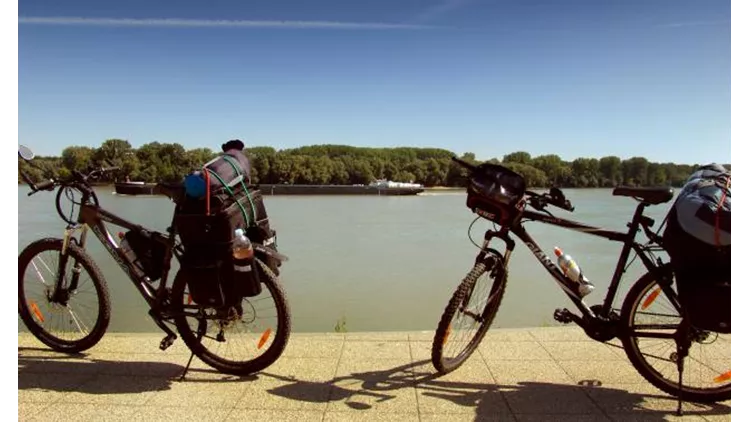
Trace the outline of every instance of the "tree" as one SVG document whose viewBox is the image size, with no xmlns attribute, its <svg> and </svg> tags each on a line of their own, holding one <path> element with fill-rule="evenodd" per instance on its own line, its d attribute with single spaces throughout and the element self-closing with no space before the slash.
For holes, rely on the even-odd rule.
<svg viewBox="0 0 750 422">
<path fill-rule="evenodd" d="M 562 160 L 558 155 L 551 154 L 549 155 L 542 155 L 534 158 L 532 162 L 533 166 L 543 171 L 547 178 L 548 183 L 556 186 L 560 186 L 562 182 L 568 175 L 564 169 L 564 164 Z"/>
<path fill-rule="evenodd" d="M 505 163 L 517 163 L 527 165 L 532 165 L 532 159 L 531 155 L 527 152 L 523 151 L 519 151 L 508 154 L 504 156 L 502 162 Z"/>
<path fill-rule="evenodd" d="M 608 156 L 600 159 L 599 162 L 599 169 L 602 179 L 601 185 L 611 187 L 622 184 L 622 178 L 621 161 L 619 157 L 613 156 Z"/>
<path fill-rule="evenodd" d="M 627 185 L 634 186 L 643 186 L 648 184 L 648 169 L 649 163 L 647 159 L 642 157 L 633 157 L 623 161 L 621 165 L 623 172 L 624 181 Z"/>
<path fill-rule="evenodd" d="M 396 181 L 421 183 L 427 185 L 465 186 L 468 170 L 449 159 L 455 154 L 444 149 L 403 147 L 393 148 L 364 148 L 342 145 L 313 145 L 286 150 L 278 150 L 268 146 L 247 147 L 244 152 L 251 159 L 251 182 L 256 183 L 366 184 L 377 178 L 385 178 Z M 71 146 L 64 149 L 60 157 L 35 157 L 34 162 L 41 171 L 19 160 L 19 169 L 23 169 L 37 182 L 46 177 L 67 175 L 74 171 L 86 171 L 90 166 L 113 165 L 121 167 L 122 171 L 109 180 L 118 180 L 128 175 L 131 180 L 154 181 L 181 181 L 187 173 L 199 168 L 219 153 L 209 148 L 197 148 L 186 151 L 181 144 L 152 142 L 134 149 L 128 141 L 120 139 L 106 139 L 99 148 Z M 588 187 L 620 185 L 624 182 L 628 184 L 681 186 L 698 165 L 694 164 L 652 163 L 642 157 L 633 157 L 623 161 L 619 157 L 579 158 L 568 163 L 552 153 L 533 158 L 525 151 L 516 151 L 504 156 L 501 164 L 524 176 L 528 186 L 539 188 L 554 185 L 561 187 Z M 480 164 L 472 152 L 463 152 L 460 159 L 474 165 Z M 501 163 L 497 158 L 491 158 L 487 163 Z"/>
<path fill-rule="evenodd" d="M 94 151 L 93 160 L 95 165 L 105 167 L 114 166 L 119 168 L 118 172 L 111 173 L 105 176 L 106 180 L 110 181 L 123 178 L 136 172 L 139 167 L 139 162 L 129 141 L 120 139 L 108 139 L 102 143 L 102 145 Z"/>
<path fill-rule="evenodd" d="M 76 171 L 83 172 L 94 165 L 93 158 L 95 151 L 93 148 L 82 146 L 72 146 L 65 148 L 62 152 L 62 165 L 69 171 Z"/>
<path fill-rule="evenodd" d="M 575 186 L 580 187 L 599 187 L 599 160 L 592 158 L 579 158 L 574 160 L 571 165 Z"/>
</svg>

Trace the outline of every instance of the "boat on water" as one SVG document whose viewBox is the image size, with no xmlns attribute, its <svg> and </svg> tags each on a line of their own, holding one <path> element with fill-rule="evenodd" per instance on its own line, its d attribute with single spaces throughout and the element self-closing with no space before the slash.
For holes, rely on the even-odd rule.
<svg viewBox="0 0 750 422">
<path fill-rule="evenodd" d="M 367 195 L 390 196 L 399 196 L 416 195 L 424 191 L 424 187 L 420 184 L 396 182 L 381 179 L 373 182 L 368 185 L 313 185 L 291 184 L 259 184 L 261 192 L 265 195 Z"/>
<path fill-rule="evenodd" d="M 137 181 L 133 182 L 130 181 L 126 182 L 115 182 L 115 193 L 123 195 L 152 195 L 155 187 L 157 183 L 148 183 Z"/>
<path fill-rule="evenodd" d="M 383 179 L 379 179 L 367 185 L 316 185 L 294 184 L 261 184 L 257 185 L 263 195 L 367 195 L 390 196 L 401 196 L 416 195 L 425 191 L 422 184 L 395 182 Z M 156 183 L 134 182 L 115 182 L 115 193 L 123 195 L 152 195 Z"/>
</svg>

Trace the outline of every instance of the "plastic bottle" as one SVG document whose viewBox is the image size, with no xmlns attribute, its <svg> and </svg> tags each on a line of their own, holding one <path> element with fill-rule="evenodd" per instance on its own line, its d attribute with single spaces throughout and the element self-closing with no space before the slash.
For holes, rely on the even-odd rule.
<svg viewBox="0 0 750 422">
<path fill-rule="evenodd" d="M 239 228 L 234 231 L 234 239 L 232 247 L 232 251 L 234 259 L 234 270 L 241 272 L 248 272 L 252 271 L 252 260 L 254 256 L 254 252 L 250 241 L 245 234 L 244 229 Z"/>
<path fill-rule="evenodd" d="M 564 254 L 562 250 L 558 247 L 554 247 L 554 252 L 558 259 L 558 265 L 566 277 L 578 284 L 578 291 L 582 298 L 594 290 L 594 286 L 583 274 L 579 266 L 570 255 Z"/>
</svg>

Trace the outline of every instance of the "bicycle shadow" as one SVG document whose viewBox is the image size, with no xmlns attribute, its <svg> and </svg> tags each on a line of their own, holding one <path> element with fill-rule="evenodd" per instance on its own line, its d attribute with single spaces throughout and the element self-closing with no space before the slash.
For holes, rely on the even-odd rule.
<svg viewBox="0 0 750 422">
<path fill-rule="evenodd" d="M 63 392 L 76 392 L 88 394 L 128 394 L 169 390 L 174 382 L 204 383 L 244 382 L 258 380 L 258 375 L 241 377 L 223 374 L 209 368 L 193 367 L 195 360 L 186 375 L 182 378 L 186 366 L 169 362 L 109 360 L 91 357 L 86 353 L 70 354 L 55 353 L 45 349 L 30 347 L 19 347 L 18 366 L 18 390 L 45 390 Z M 35 352 L 32 356 L 26 355 L 21 352 Z"/>
<path fill-rule="evenodd" d="M 502 385 L 442 380 L 436 372 L 425 370 L 429 361 L 425 360 L 382 371 L 363 372 L 334 378 L 324 382 L 311 382 L 265 372 L 260 375 L 288 383 L 266 390 L 270 394 L 298 401 L 317 402 L 332 402 L 343 401 L 350 409 L 359 410 L 376 409 L 389 400 L 397 400 L 409 394 L 409 389 L 415 388 L 421 404 L 431 401 L 446 401 L 463 408 L 472 408 L 477 420 L 496 419 L 509 412 L 532 415 L 581 414 L 627 414 L 637 416 L 637 420 L 665 420 L 674 416 L 677 408 L 677 400 L 671 396 L 642 393 L 600 386 L 595 382 L 581 381 L 579 385 L 542 382 L 520 382 L 516 384 Z M 731 415 L 731 407 L 721 403 L 709 404 L 699 404 L 683 402 L 683 414 L 700 416 L 715 415 Z"/>
</svg>

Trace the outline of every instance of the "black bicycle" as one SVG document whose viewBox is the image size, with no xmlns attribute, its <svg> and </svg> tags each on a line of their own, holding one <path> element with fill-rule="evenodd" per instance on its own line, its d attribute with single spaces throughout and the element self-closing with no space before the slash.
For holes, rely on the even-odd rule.
<svg viewBox="0 0 750 422">
<path fill-rule="evenodd" d="M 48 238 L 38 240 L 28 245 L 19 255 L 18 268 L 19 279 L 18 302 L 19 315 L 30 332 L 40 341 L 54 350 L 69 353 L 77 353 L 89 349 L 100 341 L 109 326 L 111 305 L 105 277 L 85 248 L 89 228 L 128 277 L 148 304 L 150 315 L 158 327 L 167 334 L 160 344 L 160 350 L 168 349 L 177 337 L 167 324 L 173 325 L 192 353 L 207 364 L 223 373 L 242 375 L 258 372 L 274 363 L 285 349 L 290 332 L 290 314 L 285 293 L 276 276 L 278 263 L 288 258 L 275 251 L 275 243 L 263 245 L 254 244 L 257 267 L 261 269 L 262 293 L 237 302 L 207 306 L 195 304 L 191 297 L 186 278 L 178 276 L 168 284 L 172 256 L 182 263 L 184 251 L 174 227 L 174 217 L 165 234 L 131 222 L 101 208 L 90 182 L 118 168 L 111 167 L 97 169 L 86 174 L 74 171 L 70 177 L 49 179 L 36 184 L 21 170 L 21 175 L 31 188 L 29 196 L 41 191 L 51 191 L 59 187 L 56 199 L 57 212 L 67 225 L 62 239 Z M 149 242 L 148 250 L 158 270 L 146 277 L 131 255 L 112 237 L 104 222 L 138 234 Z M 166 196 L 177 204 L 183 197 L 184 189 L 179 185 L 158 184 L 155 193 Z M 21 146 L 18 155 L 33 166 L 34 154 L 28 148 Z M 63 198 L 71 201 L 70 213 L 63 212 Z M 76 217 L 73 212 L 75 205 L 80 206 Z"/>
<path fill-rule="evenodd" d="M 521 176 L 502 166 L 489 164 L 475 166 L 454 158 L 456 162 L 468 169 L 467 206 L 481 217 L 500 224 L 500 230 L 487 230 L 472 269 L 457 288 L 445 309 L 434 336 L 431 361 L 439 373 L 447 373 L 456 369 L 474 352 L 490 327 L 500 306 L 507 283 L 508 266 L 515 242 L 510 235 L 514 235 L 526 245 L 572 301 L 580 315 L 565 309 L 555 309 L 554 319 L 562 323 L 576 322 L 593 340 L 604 342 L 619 338 L 631 363 L 646 380 L 666 393 L 695 402 L 713 402 L 727 400 L 731 398 L 731 336 L 695 328 L 680 305 L 670 264 L 664 261 L 654 253 L 663 250 L 662 237 L 651 229 L 656 221 L 643 214 L 645 207 L 669 202 L 673 196 L 672 188 L 642 188 L 616 187 L 612 195 L 631 197 L 639 202 L 626 232 L 611 231 L 553 216 L 546 208 L 549 204 L 568 211 L 575 210 L 559 188 L 542 194 L 526 191 L 525 182 Z M 524 228 L 524 222 L 540 222 L 624 243 L 604 303 L 588 306 L 579 292 L 578 283 L 568 279 L 558 267 L 542 250 Z M 628 291 L 620 309 L 614 308 L 615 296 L 633 250 L 648 271 Z M 501 252 L 489 246 L 496 237 L 505 243 L 505 250 Z M 642 229 L 648 240 L 644 243 L 636 242 L 636 236 Z"/>
</svg>

